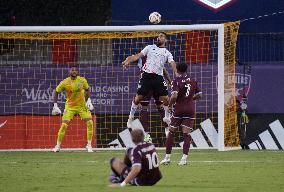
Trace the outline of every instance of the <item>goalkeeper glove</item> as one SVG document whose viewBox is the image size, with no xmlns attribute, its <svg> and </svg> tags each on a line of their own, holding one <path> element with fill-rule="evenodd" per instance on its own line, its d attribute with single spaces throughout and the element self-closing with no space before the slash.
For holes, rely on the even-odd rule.
<svg viewBox="0 0 284 192">
<path fill-rule="evenodd" d="M 91 111 L 94 109 L 93 105 L 90 98 L 89 97 L 86 103 L 86 107 Z"/>
<path fill-rule="evenodd" d="M 58 106 L 57 103 L 54 103 L 54 105 L 52 111 L 52 115 L 56 115 L 61 114 L 61 111 Z"/>
</svg>

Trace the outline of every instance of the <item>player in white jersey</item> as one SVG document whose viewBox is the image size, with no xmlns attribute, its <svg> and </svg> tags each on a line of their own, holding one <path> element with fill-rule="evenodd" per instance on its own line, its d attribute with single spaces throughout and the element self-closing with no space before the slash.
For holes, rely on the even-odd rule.
<svg viewBox="0 0 284 192">
<path fill-rule="evenodd" d="M 140 58 L 147 56 L 146 62 L 142 68 L 143 73 L 139 81 L 137 93 L 132 103 L 129 118 L 127 123 L 127 127 L 131 127 L 131 123 L 134 119 L 134 115 L 140 102 L 146 96 L 151 92 L 155 91 L 159 96 L 159 100 L 163 102 L 165 112 L 165 116 L 163 120 L 169 124 L 170 122 L 170 118 L 168 106 L 169 100 L 167 88 L 167 84 L 163 77 L 163 71 L 165 63 L 169 63 L 173 69 L 176 75 L 176 64 L 171 53 L 166 49 L 165 45 L 167 38 L 165 33 L 161 32 L 159 35 L 155 44 L 146 46 L 140 53 L 127 57 L 122 63 L 125 68 L 132 62 L 136 61 Z"/>
</svg>

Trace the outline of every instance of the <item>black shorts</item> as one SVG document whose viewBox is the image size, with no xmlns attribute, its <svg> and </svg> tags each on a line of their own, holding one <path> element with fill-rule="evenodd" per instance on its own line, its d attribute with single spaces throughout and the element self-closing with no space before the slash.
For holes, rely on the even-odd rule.
<svg viewBox="0 0 284 192">
<path fill-rule="evenodd" d="M 142 77 L 140 78 L 137 90 L 137 94 L 140 95 L 146 96 L 154 92 L 159 96 L 168 96 L 168 89 L 167 84 L 163 77 L 163 76 L 155 74 L 143 72 Z"/>
</svg>

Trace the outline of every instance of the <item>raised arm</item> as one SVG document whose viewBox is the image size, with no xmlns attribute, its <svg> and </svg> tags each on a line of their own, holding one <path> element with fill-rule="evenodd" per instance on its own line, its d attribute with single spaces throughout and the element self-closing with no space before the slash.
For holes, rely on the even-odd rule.
<svg viewBox="0 0 284 192">
<path fill-rule="evenodd" d="M 175 61 L 171 61 L 170 64 L 174 72 L 175 76 L 177 76 L 177 72 L 176 65 Z"/>
<path fill-rule="evenodd" d="M 140 58 L 144 56 L 143 53 L 139 52 L 141 53 L 135 54 L 137 55 L 128 56 L 122 63 L 124 68 L 125 68 L 131 64 L 129 63 L 136 61 Z"/>
</svg>

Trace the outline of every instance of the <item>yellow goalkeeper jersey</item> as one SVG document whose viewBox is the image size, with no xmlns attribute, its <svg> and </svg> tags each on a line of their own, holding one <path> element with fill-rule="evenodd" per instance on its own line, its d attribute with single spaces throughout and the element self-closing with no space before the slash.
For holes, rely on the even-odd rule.
<svg viewBox="0 0 284 192">
<path fill-rule="evenodd" d="M 86 103 L 85 98 L 85 94 L 84 94 L 86 89 L 89 89 L 89 86 L 86 79 L 83 77 L 77 76 L 75 80 L 72 80 L 71 77 L 69 77 L 61 81 L 59 85 L 56 88 L 56 92 L 58 92 L 58 93 L 64 90 L 66 93 L 66 101 L 65 108 L 74 109 L 81 108 L 79 107 L 85 106 Z"/>
</svg>

